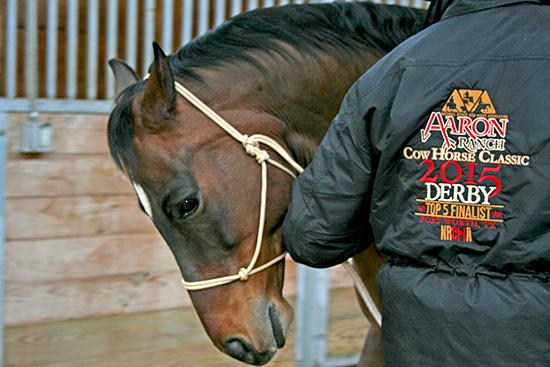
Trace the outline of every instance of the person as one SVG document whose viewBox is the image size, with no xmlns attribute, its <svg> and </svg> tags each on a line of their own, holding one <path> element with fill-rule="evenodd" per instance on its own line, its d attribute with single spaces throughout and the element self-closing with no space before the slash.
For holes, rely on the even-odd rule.
<svg viewBox="0 0 550 367">
<path fill-rule="evenodd" d="M 376 278 L 382 306 L 382 342 L 385 366 L 550 366 L 550 7 L 548 1 L 526 0 L 433 0 L 428 8 L 427 27 L 385 56 L 353 85 L 310 164 L 293 185 L 291 202 L 283 224 L 283 242 L 295 261 L 314 267 L 329 267 L 340 263 L 364 250 L 374 236 L 375 244 L 388 258 Z"/>
</svg>

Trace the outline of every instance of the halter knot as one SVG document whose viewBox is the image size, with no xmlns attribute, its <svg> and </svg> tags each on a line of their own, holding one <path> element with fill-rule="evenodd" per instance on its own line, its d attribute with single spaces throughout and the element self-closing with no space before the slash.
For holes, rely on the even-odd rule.
<svg viewBox="0 0 550 367">
<path fill-rule="evenodd" d="M 250 275 L 248 270 L 244 268 L 241 268 L 238 272 L 239 279 L 242 281 L 245 281 L 249 279 L 249 275 Z"/>
<path fill-rule="evenodd" d="M 260 149 L 258 141 L 251 137 L 247 135 L 243 135 L 243 140 L 242 144 L 247 154 L 255 158 L 258 163 L 261 164 L 268 160 L 270 157 L 266 150 Z"/>
</svg>

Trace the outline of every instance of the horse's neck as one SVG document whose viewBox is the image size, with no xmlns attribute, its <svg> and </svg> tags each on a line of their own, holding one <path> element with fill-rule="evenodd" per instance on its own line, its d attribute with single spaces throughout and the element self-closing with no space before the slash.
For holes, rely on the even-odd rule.
<svg viewBox="0 0 550 367">
<path fill-rule="evenodd" d="M 339 109 L 342 100 L 349 87 L 358 79 L 360 75 L 380 58 L 381 54 L 367 50 L 358 50 L 356 55 L 351 55 L 348 62 L 344 63 L 327 54 L 311 57 L 300 55 L 290 62 L 273 58 L 261 60 L 265 67 L 264 72 L 247 64 L 224 72 L 204 70 L 201 74 L 206 83 L 199 92 L 215 110 L 227 110 L 235 108 L 262 111 L 274 116 L 284 124 L 282 129 L 285 133 L 283 137 L 288 147 L 303 165 L 307 164 Z"/>
</svg>

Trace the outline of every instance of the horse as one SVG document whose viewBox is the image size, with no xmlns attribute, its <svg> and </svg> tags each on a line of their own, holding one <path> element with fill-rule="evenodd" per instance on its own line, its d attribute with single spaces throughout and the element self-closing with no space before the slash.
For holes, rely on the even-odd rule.
<svg viewBox="0 0 550 367">
<path fill-rule="evenodd" d="M 140 207 L 151 219 L 173 254 L 205 331 L 219 350 L 247 364 L 260 365 L 267 363 L 284 344 L 293 315 L 292 308 L 282 295 L 284 268 L 281 227 L 290 199 L 291 186 L 296 173 L 294 162 L 303 167 L 309 163 L 335 115 L 347 90 L 372 65 L 401 42 L 422 29 L 425 11 L 393 5 L 378 5 L 366 2 L 336 2 L 328 4 L 302 4 L 258 9 L 240 14 L 192 41 L 167 57 L 157 43 L 153 43 L 154 57 L 147 79 L 142 79 L 121 59 L 113 59 L 109 63 L 115 75 L 117 100 L 109 118 L 107 131 L 110 153 L 116 164 L 134 185 Z M 385 258 L 371 246 L 354 258 L 354 265 L 378 304 L 374 276 Z M 363 360 L 373 353 L 369 346 L 379 344 L 378 330 L 371 328 Z M 216 118 L 229 125 L 221 129 Z"/>
</svg>

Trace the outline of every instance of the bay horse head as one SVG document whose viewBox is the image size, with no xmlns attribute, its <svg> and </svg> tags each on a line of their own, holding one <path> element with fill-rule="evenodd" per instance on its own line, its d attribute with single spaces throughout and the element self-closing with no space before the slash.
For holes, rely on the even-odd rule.
<svg viewBox="0 0 550 367">
<path fill-rule="evenodd" d="M 399 43 L 419 30 L 423 20 L 423 12 L 415 10 L 366 2 L 335 2 L 331 4 L 290 5 L 263 9 L 238 15 L 215 30 L 197 38 L 168 57 L 154 44 L 154 57 L 147 80 L 141 80 L 133 70 L 120 59 L 110 61 L 116 79 L 117 101 L 109 119 L 109 146 L 112 157 L 133 184 L 143 210 L 152 220 L 174 255 L 195 308 L 207 333 L 217 348 L 235 358 L 250 364 L 266 364 L 284 343 L 293 314 L 291 307 L 282 295 L 284 269 L 281 227 L 290 199 L 292 174 L 299 172 L 291 160 L 283 157 L 288 153 L 303 166 L 309 162 L 334 117 L 347 90 L 367 69 Z M 187 87 L 210 108 L 200 110 L 190 96 L 185 98 Z M 230 123 L 231 128 L 219 128 L 218 118 Z M 268 162 L 278 167 L 266 169 Z"/>
<path fill-rule="evenodd" d="M 176 83 L 168 59 L 156 43 L 154 49 L 155 58 L 147 80 L 141 81 L 133 70 L 121 60 L 112 60 L 110 64 L 115 74 L 117 91 L 121 93 L 109 122 L 111 152 L 116 162 L 132 182 L 143 210 L 151 219 L 171 249 L 190 292 L 191 300 L 209 336 L 217 348 L 235 358 L 251 364 L 261 365 L 270 360 L 278 348 L 282 348 L 293 314 L 290 305 L 282 296 L 284 266 L 280 227 L 287 207 L 270 203 L 288 202 L 292 178 L 278 170 L 269 171 L 267 179 L 270 189 L 267 194 L 263 235 L 260 249 L 256 252 L 258 233 L 258 216 L 249 213 L 259 213 L 262 188 L 257 160 L 251 158 L 243 147 L 176 92 Z M 259 120 L 274 118 L 254 112 L 234 110 L 221 113 L 237 128 L 250 134 L 259 133 L 255 130 Z M 200 286 L 210 280 L 224 279 L 235 275 L 235 282 L 224 282 L 222 286 Z M 247 269 L 253 256 L 257 256 L 251 269 Z M 254 272 L 263 264 L 272 265 L 267 268 Z M 278 136 L 273 130 L 271 136 Z"/>
</svg>

